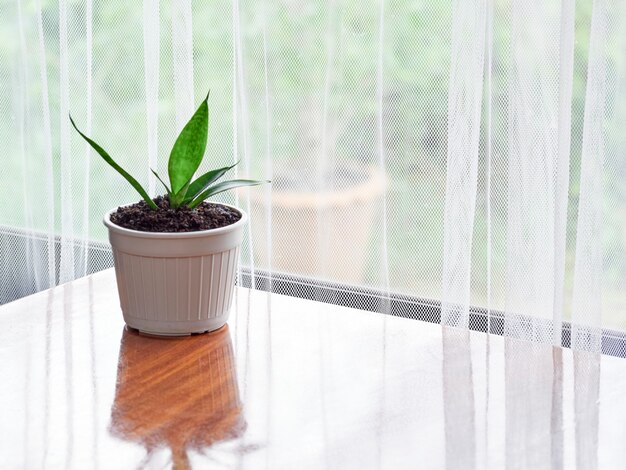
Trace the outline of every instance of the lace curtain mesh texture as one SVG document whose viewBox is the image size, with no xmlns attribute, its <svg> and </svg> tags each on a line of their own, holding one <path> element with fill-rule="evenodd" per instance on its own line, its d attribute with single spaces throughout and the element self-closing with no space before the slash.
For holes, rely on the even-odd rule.
<svg viewBox="0 0 626 470">
<path fill-rule="evenodd" d="M 626 173 L 624 132 L 626 34 L 618 27 L 626 20 L 624 2 L 556 0 L 326 1 L 305 0 L 134 2 L 9 0 L 0 4 L 0 113 L 0 139 L 3 167 L 0 178 L 0 301 L 5 302 L 112 265 L 101 217 L 108 209 L 140 199 L 126 183 L 100 160 L 70 128 L 68 113 L 155 196 L 162 191 L 148 168 L 166 175 L 168 154 L 176 135 L 207 90 L 211 89 L 209 142 L 205 167 L 241 162 L 233 174 L 272 179 L 272 185 L 220 196 L 216 200 L 238 204 L 252 215 L 239 264 L 250 268 L 289 273 L 442 301 L 442 322 L 449 326 L 470 327 L 470 305 L 506 312 L 505 333 L 512 337 L 559 343 L 562 321 L 573 321 L 573 346 L 597 351 L 599 327 L 626 330 L 624 282 L 626 278 L 626 195 L 620 185 Z"/>
</svg>

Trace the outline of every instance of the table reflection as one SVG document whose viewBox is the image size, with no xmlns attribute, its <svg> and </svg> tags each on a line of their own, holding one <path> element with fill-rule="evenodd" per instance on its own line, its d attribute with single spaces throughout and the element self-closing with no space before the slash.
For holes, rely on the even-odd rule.
<svg viewBox="0 0 626 470">
<path fill-rule="evenodd" d="M 470 330 L 442 326 L 443 354 L 443 396 L 445 431 L 446 463 L 446 470 L 471 470 L 476 468 L 476 416 L 470 338 Z"/>
<path fill-rule="evenodd" d="M 506 463 L 507 469 L 534 469 L 563 468 L 563 373 L 562 350 L 551 345 L 505 337 L 505 397 Z"/>
<path fill-rule="evenodd" d="M 578 468 L 595 469 L 599 467 L 598 457 L 599 435 L 599 417 L 601 356 L 600 352 L 574 351 L 574 404 L 576 455 L 576 461 Z"/>
<path fill-rule="evenodd" d="M 124 328 L 120 349 L 115 397 L 111 412 L 110 430 L 112 434 L 123 439 L 141 444 L 147 449 L 146 463 L 157 449 L 168 446 L 171 450 L 174 468 L 189 468 L 188 451 L 205 449 L 215 443 L 241 436 L 246 428 L 238 388 L 232 344 L 229 330 L 227 326 L 213 333 L 183 338 L 169 339 L 144 336 Z"/>
</svg>

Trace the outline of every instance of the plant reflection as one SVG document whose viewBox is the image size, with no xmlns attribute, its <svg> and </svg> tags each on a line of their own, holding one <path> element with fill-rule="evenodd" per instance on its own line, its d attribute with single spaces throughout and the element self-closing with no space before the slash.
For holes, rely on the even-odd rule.
<svg viewBox="0 0 626 470">
<path fill-rule="evenodd" d="M 111 413 L 110 433 L 123 439 L 139 443 L 147 449 L 147 460 L 158 449 L 165 446 L 171 449 L 174 468 L 189 468 L 188 450 L 201 450 L 218 442 L 241 436 L 246 428 L 238 389 L 232 345 L 228 325 L 215 332 L 202 335 L 171 339 L 148 337 L 124 329 L 121 342 L 115 398 Z"/>
</svg>

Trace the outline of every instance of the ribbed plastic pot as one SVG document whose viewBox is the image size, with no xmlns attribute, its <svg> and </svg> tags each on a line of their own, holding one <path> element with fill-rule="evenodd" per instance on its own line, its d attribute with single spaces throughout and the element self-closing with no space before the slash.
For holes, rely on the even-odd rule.
<svg viewBox="0 0 626 470">
<path fill-rule="evenodd" d="M 235 223 L 225 227 L 203 231 L 176 233 L 143 232 L 123 228 L 111 222 L 110 217 L 115 208 L 105 215 L 104 223 L 108 230 L 113 253 L 119 297 L 124 319 L 127 325 L 144 333 L 168 336 L 177 336 L 216 330 L 227 322 L 233 296 L 237 262 L 247 216 L 242 210 L 228 205 L 241 214 L 241 219 Z"/>
</svg>

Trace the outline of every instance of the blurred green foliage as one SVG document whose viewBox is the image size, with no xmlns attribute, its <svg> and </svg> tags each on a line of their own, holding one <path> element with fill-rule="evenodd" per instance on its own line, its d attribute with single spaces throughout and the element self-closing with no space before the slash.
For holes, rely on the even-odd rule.
<svg viewBox="0 0 626 470">
<path fill-rule="evenodd" d="M 275 172 L 286 166 L 307 168 L 323 159 L 330 164 L 346 160 L 379 161 L 378 92 L 382 94 L 383 149 L 389 176 L 389 247 L 391 286 L 400 290 L 438 298 L 442 256 L 449 69 L 452 13 L 450 0 L 386 0 L 384 7 L 384 27 L 381 46 L 380 2 L 374 0 L 326 2 L 307 0 L 240 1 L 240 44 L 233 44 L 233 12 L 231 0 L 193 2 L 193 60 L 196 98 L 211 88 L 211 122 L 206 167 L 225 166 L 241 158 L 242 173 L 265 177 L 268 157 Z M 0 178 L 0 201 L 14 201 L 0 206 L 0 225 L 27 226 L 26 206 L 35 222 L 45 220 L 41 210 L 22 191 L 24 180 L 44 189 L 46 182 L 40 165 L 46 143 L 41 117 L 42 91 L 36 1 L 22 1 L 21 30 L 15 2 L 0 2 L 0 82 L 8 92 L 0 94 L 0 109 L 6 117 L 0 124 L 4 171 Z M 147 183 L 146 120 L 142 2 L 93 1 L 92 136 L 143 184 Z M 576 32 L 572 110 L 572 138 L 567 253 L 567 288 L 571 290 L 580 174 L 580 161 L 592 1 L 576 2 Z M 88 209 L 89 237 L 105 239 L 99 216 L 111 207 L 134 199 L 121 179 L 111 178 L 99 162 L 90 162 L 90 179 L 84 180 L 86 144 L 71 136 L 72 177 L 76 231 L 81 232 L 81 215 Z M 493 160 L 492 179 L 506 187 L 507 85 L 510 62 L 510 0 L 496 0 L 493 39 L 492 146 L 504 153 Z M 52 126 L 56 224 L 60 229 L 60 138 L 62 126 L 70 126 L 60 111 L 61 90 L 59 5 L 57 0 L 41 0 L 48 92 Z M 68 44 L 68 95 L 70 108 L 77 121 L 87 122 L 87 35 L 85 3 L 80 0 L 67 0 Z M 159 163 L 156 171 L 165 172 L 168 152 L 176 137 L 170 1 L 160 3 Z M 486 291 L 485 166 L 481 156 L 473 261 L 472 302 L 484 304 Z M 608 187 L 605 253 L 623 253 L 626 223 L 625 189 Z M 506 196 L 493 200 L 493 279 L 505 276 Z M 606 256 L 607 284 L 617 293 L 626 273 L 625 256 Z M 624 55 L 619 43 L 608 46 L 611 68 L 623 67 Z M 626 143 L 620 123 L 610 130 L 614 142 Z M 240 48 L 241 77 L 233 73 L 234 48 Z M 19 122 L 26 118 L 29 142 L 22 146 Z M 624 310 L 623 295 L 606 296 L 614 300 L 609 309 Z M 378 270 L 380 260 L 372 240 L 371 272 Z M 626 176 L 626 164 L 612 170 L 617 180 Z M 494 304 L 502 301 L 503 289 L 494 289 Z M 15 112 L 26 98 L 26 117 Z M 378 90 L 380 76 L 384 89 Z"/>
</svg>

